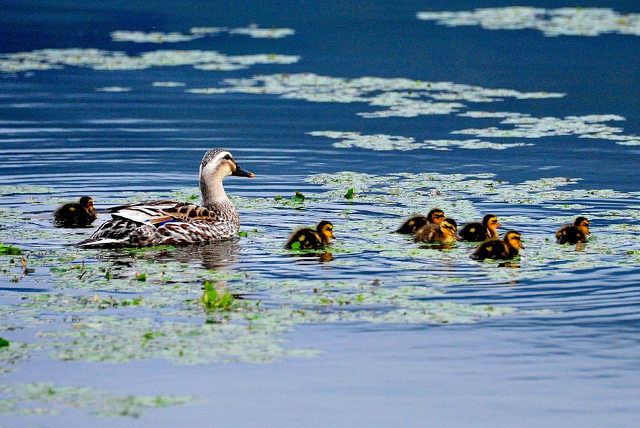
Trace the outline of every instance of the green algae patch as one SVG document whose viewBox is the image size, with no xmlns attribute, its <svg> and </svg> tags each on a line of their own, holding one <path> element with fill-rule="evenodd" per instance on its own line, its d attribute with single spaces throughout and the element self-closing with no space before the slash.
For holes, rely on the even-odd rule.
<svg viewBox="0 0 640 428">
<path fill-rule="evenodd" d="M 69 386 L 62 386 L 47 382 L 33 383 L 7 384 L 0 385 L 0 395 L 5 397 L 0 403 L 0 413 L 8 414 L 44 416 L 62 414 L 65 408 L 76 408 L 85 409 L 95 416 L 139 418 L 146 411 L 197 402 L 195 398 L 187 396 L 142 396 L 130 395 L 126 396 L 112 395 L 107 392 L 85 387 Z"/>
<path fill-rule="evenodd" d="M 21 255 L 23 251 L 19 248 L 9 245 L 4 244 L 0 244 L 0 255 Z"/>
</svg>

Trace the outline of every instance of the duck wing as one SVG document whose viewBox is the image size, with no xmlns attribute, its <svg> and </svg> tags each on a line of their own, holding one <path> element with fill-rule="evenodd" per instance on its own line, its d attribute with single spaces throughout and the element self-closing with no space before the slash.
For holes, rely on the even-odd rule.
<svg viewBox="0 0 640 428">
<path fill-rule="evenodd" d="M 572 244 L 576 244 L 579 242 L 587 242 L 587 238 L 583 231 L 572 225 L 568 224 L 561 227 L 555 234 L 557 244 L 565 244 L 567 243 Z"/>
<path fill-rule="evenodd" d="M 426 225 L 428 221 L 426 216 L 414 216 L 405 221 L 396 231 L 396 233 L 405 234 L 414 234 L 417 230 Z"/>
<path fill-rule="evenodd" d="M 193 204 L 165 200 L 133 204 L 129 204 L 111 208 L 105 211 L 111 214 L 112 219 L 102 224 L 93 234 L 90 238 L 78 244 L 84 246 L 142 246 L 168 244 L 185 244 L 197 242 L 204 242 L 232 237 L 237 233 L 237 222 L 233 218 L 233 213 L 227 212 L 215 212 L 205 207 Z"/>
<path fill-rule="evenodd" d="M 199 205 L 172 201 L 168 200 L 157 201 L 124 205 L 110 208 L 104 212 L 111 213 L 113 218 L 126 219 L 136 223 L 153 225 L 157 227 L 169 222 L 204 222 L 213 223 L 219 220 L 219 215 L 208 209 Z"/>
<path fill-rule="evenodd" d="M 414 238 L 414 242 L 431 242 L 438 241 L 441 237 L 440 226 L 430 223 L 426 224 L 416 231 Z"/>
<path fill-rule="evenodd" d="M 459 233 L 462 239 L 466 241 L 484 241 L 487 237 L 487 233 L 486 229 L 481 223 L 475 222 L 466 224 L 463 228 Z"/>
</svg>

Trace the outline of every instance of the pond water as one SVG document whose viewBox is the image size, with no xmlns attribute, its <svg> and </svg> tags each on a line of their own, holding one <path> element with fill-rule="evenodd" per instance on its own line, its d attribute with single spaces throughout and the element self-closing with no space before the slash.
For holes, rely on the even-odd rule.
<svg viewBox="0 0 640 428">
<path fill-rule="evenodd" d="M 640 7 L 632 1 L 576 4 L 558 1 L 536 2 L 536 10 L 501 1 L 403 2 L 369 1 L 354 5 L 336 1 L 132 2 L 110 1 L 93 4 L 68 0 L 44 5 L 37 1 L 0 2 L 0 242 L 20 249 L 22 254 L 0 254 L 0 336 L 10 344 L 0 348 L 0 414 L 6 426 L 127 425 L 264 426 L 429 426 L 634 426 L 639 416 L 640 200 L 640 113 L 636 105 L 640 86 Z M 98 208 L 153 199 L 199 200 L 198 165 L 206 149 L 230 149 L 241 166 L 257 174 L 254 179 L 228 178 L 224 186 L 241 213 L 241 236 L 230 242 L 179 248 L 84 250 L 73 246 L 95 229 L 54 229 L 50 216 L 59 204 L 92 195 Z M 424 247 L 392 232 L 406 216 L 438 207 L 462 224 L 495 212 L 506 229 L 521 230 L 526 247 L 519 258 L 508 263 L 470 261 L 475 244 L 459 243 L 451 248 Z M 327 251 L 307 253 L 282 249 L 291 231 L 324 219 L 333 221 L 337 240 Z M 580 214 L 591 219 L 592 239 L 582 248 L 554 244 L 554 231 Z M 229 306 L 204 305 L 202 299 L 206 282 L 236 297 Z"/>
</svg>

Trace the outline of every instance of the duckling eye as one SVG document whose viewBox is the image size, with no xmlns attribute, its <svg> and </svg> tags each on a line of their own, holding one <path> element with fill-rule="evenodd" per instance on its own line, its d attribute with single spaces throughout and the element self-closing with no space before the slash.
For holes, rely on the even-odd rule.
<svg viewBox="0 0 640 428">
<path fill-rule="evenodd" d="M 439 214 L 434 214 L 433 217 L 436 218 L 443 218 L 446 216 L 443 214 L 441 214 L 437 213 Z"/>
<path fill-rule="evenodd" d="M 226 154 L 224 157 L 224 159 L 229 160 L 233 160 L 232 156 L 230 154 Z"/>
<path fill-rule="evenodd" d="M 521 241 L 521 237 L 516 236 L 512 236 L 514 237 L 512 237 L 510 238 L 517 241 Z"/>
</svg>

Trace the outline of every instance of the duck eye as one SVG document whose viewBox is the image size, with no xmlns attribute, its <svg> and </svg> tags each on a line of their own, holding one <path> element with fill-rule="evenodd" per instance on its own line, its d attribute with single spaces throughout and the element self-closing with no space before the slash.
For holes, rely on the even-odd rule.
<svg viewBox="0 0 640 428">
<path fill-rule="evenodd" d="M 224 157 L 224 159 L 229 160 L 233 160 L 232 156 L 230 154 L 226 154 Z"/>
</svg>

